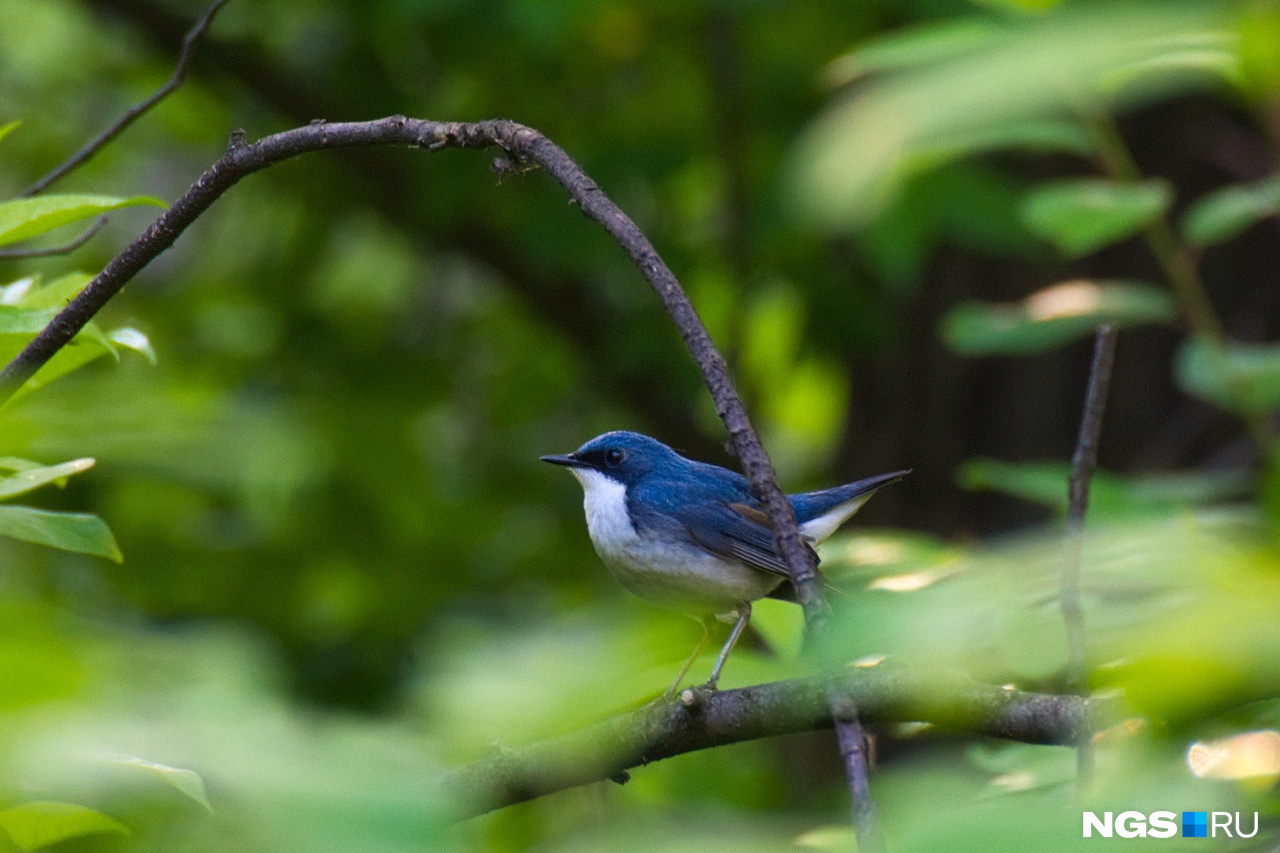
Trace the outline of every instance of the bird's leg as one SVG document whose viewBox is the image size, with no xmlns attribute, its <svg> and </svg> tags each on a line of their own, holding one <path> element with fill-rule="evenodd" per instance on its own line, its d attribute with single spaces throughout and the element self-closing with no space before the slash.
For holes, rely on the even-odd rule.
<svg viewBox="0 0 1280 853">
<path fill-rule="evenodd" d="M 674 696 L 680 684 L 694 663 L 706 648 L 712 637 L 712 621 L 705 617 L 693 617 L 703 628 L 703 636 L 671 684 L 664 693 L 665 697 Z"/>
<path fill-rule="evenodd" d="M 729 654 L 736 644 L 750 619 L 751 611 L 751 606 L 749 602 L 741 602 L 738 607 L 738 618 L 732 629 L 728 638 L 719 655 L 709 680 L 706 685 L 712 691 L 716 690 L 721 671 Z"/>
</svg>

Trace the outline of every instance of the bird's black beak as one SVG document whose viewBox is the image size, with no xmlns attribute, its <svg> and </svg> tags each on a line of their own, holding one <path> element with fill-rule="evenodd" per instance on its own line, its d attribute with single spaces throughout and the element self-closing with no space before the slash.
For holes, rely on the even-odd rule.
<svg viewBox="0 0 1280 853">
<path fill-rule="evenodd" d="M 576 455 L 571 453 L 566 455 L 547 455 L 540 457 L 541 461 L 553 464 L 569 467 L 586 468 L 591 466 L 577 457 Z"/>
</svg>

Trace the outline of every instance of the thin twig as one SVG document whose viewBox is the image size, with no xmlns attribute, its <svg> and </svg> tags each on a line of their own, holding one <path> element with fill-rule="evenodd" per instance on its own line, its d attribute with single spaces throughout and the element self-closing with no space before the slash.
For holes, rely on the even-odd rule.
<svg viewBox="0 0 1280 853">
<path fill-rule="evenodd" d="M 1080 597 L 1080 579 L 1083 533 L 1092 477 L 1096 469 L 1099 441 L 1113 367 L 1118 329 L 1110 324 L 1098 327 L 1084 407 L 1069 480 L 1069 496 L 1066 524 L 1067 529 L 1066 554 L 1061 580 L 1061 606 L 1066 629 L 1068 656 L 1066 674 L 1067 687 L 1083 697 L 1089 693 L 1085 618 Z M 1091 735 L 1085 732 L 1077 747 L 1079 778 L 1082 785 L 1087 785 L 1091 777 L 1093 760 Z"/>
<path fill-rule="evenodd" d="M 847 780 L 849 785 L 853 823 L 859 853 L 882 853 L 887 847 L 869 788 L 869 737 L 864 730 L 860 721 L 857 706 L 850 696 L 833 693 L 833 719 Z"/>
<path fill-rule="evenodd" d="M 843 671 L 835 676 L 784 681 L 713 693 L 693 711 L 676 702 L 656 702 L 566 735 L 516 748 L 503 747 L 491 755 L 448 772 L 443 791 L 461 819 L 579 785 L 625 777 L 624 771 L 672 756 L 728 744 L 832 726 L 830 695 L 840 694 L 856 705 L 863 718 L 871 722 L 929 722 L 947 731 L 1038 744 L 1075 744 L 1084 733 L 1112 722 L 1120 708 L 1115 702 L 1067 695 L 1034 694 L 979 683 L 948 673 L 898 670 L 887 666 Z M 857 827 L 859 842 L 863 846 L 863 823 Z M 854 749 L 862 749 L 860 735 Z"/>
<path fill-rule="evenodd" d="M 20 197 L 30 197 L 38 194 L 88 160 L 137 119 L 182 85 L 194 53 L 195 44 L 207 29 L 218 12 L 229 0 L 214 0 L 202 17 L 186 32 L 176 66 L 168 81 L 143 101 L 131 107 L 114 123 L 69 158 L 42 177 L 22 193 Z"/>
<path fill-rule="evenodd" d="M 86 243 L 106 224 L 108 218 L 105 214 L 99 216 L 82 234 L 69 243 L 56 247 L 33 249 L 0 249 L 0 259 L 25 259 L 63 255 L 68 254 Z"/>
</svg>

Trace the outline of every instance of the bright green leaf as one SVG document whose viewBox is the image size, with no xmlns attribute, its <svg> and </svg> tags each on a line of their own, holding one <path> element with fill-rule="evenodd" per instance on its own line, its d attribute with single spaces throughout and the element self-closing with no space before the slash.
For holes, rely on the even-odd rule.
<svg viewBox="0 0 1280 853">
<path fill-rule="evenodd" d="M 21 120 L 16 120 L 0 126 L 0 142 L 21 124 Z"/>
<path fill-rule="evenodd" d="M 1115 68 L 1100 78 L 1100 85 L 1105 90 L 1114 92 L 1145 86 L 1150 78 L 1162 79 L 1181 75 L 1205 77 L 1212 81 L 1224 80 L 1235 85 L 1244 85 L 1245 75 L 1238 49 L 1238 39 L 1230 32 L 1214 30 L 1181 34 L 1161 40 L 1155 53 L 1138 61 Z"/>
<path fill-rule="evenodd" d="M 0 478 L 0 500 L 5 500 L 30 491 L 52 482 L 63 481 L 68 477 L 86 471 L 94 465 L 95 460 L 91 458 L 83 458 L 57 465 L 44 467 L 28 468 L 6 477 Z"/>
<path fill-rule="evenodd" d="M 819 851 L 819 853 L 845 853 L 856 849 L 856 838 L 852 827 L 841 825 L 827 825 L 813 828 L 799 835 L 794 841 L 795 847 L 805 850 Z"/>
<path fill-rule="evenodd" d="M 1009 10 L 1019 12 L 1045 12 L 1061 4 L 1064 0 L 976 0 L 980 5 L 1003 10 Z"/>
<path fill-rule="evenodd" d="M 92 279 L 91 275 L 80 272 L 74 272 L 61 276 L 43 287 L 27 289 L 17 303 L 19 307 L 31 309 L 61 309 L 83 290 Z"/>
<path fill-rule="evenodd" d="M 1229 240 L 1261 219 L 1280 212 L 1280 175 L 1254 185 L 1235 185 L 1222 188 L 1199 199 L 1189 208 L 1182 221 L 1182 230 L 1189 243 L 1199 246 L 1207 246 Z"/>
<path fill-rule="evenodd" d="M 13 200 L 0 203 L 0 245 L 5 245 L 27 239 L 58 227 L 112 210 L 128 206 L 145 205 L 165 206 L 164 201 L 151 197 L 139 196 L 126 198 L 92 195 L 48 195 Z"/>
<path fill-rule="evenodd" d="M 1176 304 L 1165 290 L 1141 283 L 1114 281 L 1095 282 L 1080 280 L 1061 283 L 1037 292 L 1019 303 L 1001 304 L 969 302 L 954 308 L 943 320 L 942 335 L 951 348 L 962 354 L 976 355 L 1041 351 L 1092 333 L 1097 326 L 1106 323 L 1121 326 L 1168 322 L 1176 317 Z"/>
<path fill-rule="evenodd" d="M 1131 517 L 1139 514 L 1168 513 L 1172 508 L 1203 505 L 1238 497 L 1248 493 L 1254 484 L 1246 472 L 1230 470 L 1124 477 L 1099 469 L 1091 481 L 1090 512 L 1097 516 Z M 1065 513 L 1068 502 L 1067 486 L 1072 466 L 1067 462 L 1013 463 L 990 459 L 979 458 L 967 461 L 957 470 L 957 481 L 964 489 L 997 491 Z"/>
<path fill-rule="evenodd" d="M 1029 193 L 1023 207 L 1024 222 L 1031 230 L 1050 241 L 1070 257 L 1084 255 L 1133 235 L 1158 218 L 1167 210 L 1172 200 L 1172 192 L 1167 182 L 1155 180 L 1133 183 L 1120 183 L 1099 179 L 1079 179 L 1042 185 Z"/>
<path fill-rule="evenodd" d="M 0 535 L 74 552 L 102 556 L 117 562 L 123 562 L 123 556 L 109 528 L 97 515 L 49 511 L 23 506 L 0 506 Z"/>
<path fill-rule="evenodd" d="M 11 403 L 105 355 L 115 355 L 114 346 L 92 322 L 67 345 L 58 350 L 50 360 L 30 379 L 4 403 Z"/>
<path fill-rule="evenodd" d="M 988 20 L 977 16 L 948 21 L 921 25 L 874 39 L 837 59 L 831 65 L 828 71 L 828 80 L 834 85 L 845 85 L 860 77 L 871 73 L 920 67 L 967 52 L 990 42 L 1000 30 Z"/>
<path fill-rule="evenodd" d="M 0 826 L 18 846 L 28 851 L 44 848 L 69 839 L 101 834 L 128 834 L 128 829 L 118 821 L 104 814 L 75 804 L 49 801 L 35 801 L 0 811 Z"/>
<path fill-rule="evenodd" d="M 1242 9 L 1237 21 L 1238 49 L 1246 80 L 1246 88 L 1254 98 L 1266 102 L 1280 89 L 1280 8 L 1270 3 L 1252 3 Z"/>
<path fill-rule="evenodd" d="M 992 29 L 991 39 L 924 63 L 885 71 L 840 94 L 797 142 L 793 157 L 794 174 L 787 181 L 803 213 L 822 228 L 847 228 L 865 225 L 919 169 L 937 166 L 940 156 L 956 151 L 954 139 L 999 138 L 1002 126 L 1030 120 L 1052 120 L 1079 114 L 1082 104 L 1121 109 L 1174 92 L 1202 89 L 1217 82 L 1207 75 L 1191 75 L 1182 70 L 1143 74 L 1141 87 L 1128 86 L 1122 91 L 1107 91 L 1099 83 L 1109 72 L 1169 53 L 1170 44 L 1193 33 L 1218 33 L 1221 21 L 1207 4 L 1131 3 L 1066 4 L 1049 15 L 1024 16 L 1014 24 Z"/>
<path fill-rule="evenodd" d="M 1065 512 L 1068 504 L 1068 482 L 1071 466 L 1066 462 L 1011 463 L 998 460 L 981 458 L 965 461 L 956 472 L 957 483 L 964 489 L 974 491 L 995 491 Z M 1107 511 L 1123 503 L 1122 489 L 1118 478 L 1108 472 L 1099 470 L 1095 473 L 1091 485 L 1090 504 L 1094 511 Z"/>
<path fill-rule="evenodd" d="M 1069 747 L 1032 744 L 1001 744 L 982 743 L 973 745 L 965 752 L 971 763 L 992 776 L 983 794 L 984 798 L 1023 794 L 1030 790 L 1060 786 L 1073 780 L 1076 775 L 1076 761 L 1075 750 Z"/>
<path fill-rule="evenodd" d="M 0 335 L 9 334 L 33 335 L 41 331 L 56 314 L 57 310 L 47 309 L 34 309 L 22 308 L 6 305 L 0 305 Z"/>
<path fill-rule="evenodd" d="M 1097 147 L 1095 137 L 1080 122 L 1057 119 L 1025 119 L 962 130 L 950 135 L 938 145 L 925 147 L 923 156 L 946 160 L 978 152 L 1000 150 L 1019 150 L 1043 153 L 1067 153 L 1085 156 L 1093 154 Z"/>
<path fill-rule="evenodd" d="M 110 354 L 118 361 L 119 357 L 115 344 L 105 332 L 94 322 L 90 320 L 81 330 L 72 342 L 87 343 L 95 345 L 103 352 L 100 354 Z"/>
<path fill-rule="evenodd" d="M 119 755 L 106 758 L 109 763 L 121 766 L 139 769 L 158 778 L 208 810 L 212 811 L 203 779 L 197 772 L 152 761 L 137 756 Z"/>
<path fill-rule="evenodd" d="M 146 334 L 133 327 L 122 327 L 110 331 L 106 336 L 111 342 L 125 348 L 136 352 L 144 356 L 151 365 L 155 366 L 158 362 L 155 350 Z"/>
<path fill-rule="evenodd" d="M 1177 356 L 1175 372 L 1179 385 L 1186 391 L 1231 411 L 1245 413 L 1263 413 L 1280 406 L 1280 345 L 1235 344 L 1219 345 L 1199 339 L 1191 339 L 1184 344 Z"/>
<path fill-rule="evenodd" d="M 27 276 L 5 285 L 0 285 L 0 306 L 19 306 L 21 302 L 37 282 L 39 276 Z"/>
</svg>

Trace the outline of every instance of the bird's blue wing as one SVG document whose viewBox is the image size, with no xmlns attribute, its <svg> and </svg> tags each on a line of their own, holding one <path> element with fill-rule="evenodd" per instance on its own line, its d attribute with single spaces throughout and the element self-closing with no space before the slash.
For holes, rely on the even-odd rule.
<svg viewBox="0 0 1280 853">
<path fill-rule="evenodd" d="M 748 480 L 735 472 L 702 463 L 690 462 L 699 476 L 684 476 L 677 480 L 651 480 L 632 490 L 627 499 L 633 520 L 649 533 L 673 539 L 691 541 L 711 554 L 786 578 L 790 575 L 784 562 L 774 547 L 773 534 L 766 517 L 751 494 Z M 817 565 L 817 554 L 810 549 L 813 565 Z"/>
<path fill-rule="evenodd" d="M 737 561 L 757 569 L 789 579 L 790 573 L 784 561 L 775 549 L 773 532 L 767 525 L 767 518 L 754 502 L 712 502 L 686 506 L 677 516 L 685 525 L 690 539 L 709 552 L 726 559 Z M 818 565 L 818 555 L 806 542 L 806 551 L 812 566 Z"/>
</svg>

